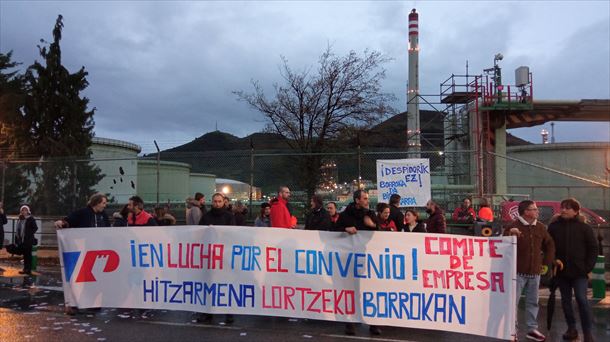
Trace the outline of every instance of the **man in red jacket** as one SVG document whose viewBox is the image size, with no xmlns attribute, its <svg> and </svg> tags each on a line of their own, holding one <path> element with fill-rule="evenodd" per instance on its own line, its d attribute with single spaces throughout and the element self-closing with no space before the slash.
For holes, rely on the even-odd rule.
<svg viewBox="0 0 610 342">
<path fill-rule="evenodd" d="M 290 206 L 289 201 L 291 192 L 287 186 L 281 186 L 278 190 L 278 194 L 276 198 L 272 199 L 270 202 L 271 208 L 270 217 L 271 227 L 294 229 L 296 226 L 296 217 L 292 216 L 290 210 Z"/>
</svg>

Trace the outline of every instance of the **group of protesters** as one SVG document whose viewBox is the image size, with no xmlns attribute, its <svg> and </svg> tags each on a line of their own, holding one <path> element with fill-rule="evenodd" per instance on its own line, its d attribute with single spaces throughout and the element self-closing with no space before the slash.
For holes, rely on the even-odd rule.
<svg viewBox="0 0 610 342">
<path fill-rule="evenodd" d="M 506 226 L 503 234 L 517 236 L 517 302 L 525 289 L 525 314 L 528 340 L 543 341 L 547 338 L 537 329 L 539 276 L 551 272 L 555 278 L 561 293 L 561 302 L 568 328 L 563 335 L 564 339 L 571 340 L 579 338 L 572 303 L 573 294 L 577 302 L 585 342 L 593 341 L 592 330 L 592 314 L 586 297 L 588 274 L 593 269 L 598 251 L 598 246 L 592 230 L 580 213 L 580 203 L 572 198 L 561 201 L 561 212 L 552 219 L 548 228 L 538 220 L 538 209 L 534 201 L 526 200 L 519 202 L 517 219 Z M 400 210 L 400 195 L 394 193 L 387 203 L 377 203 L 376 211 L 370 210 L 368 193 L 362 189 L 353 192 L 353 201 L 340 213 L 335 202 L 324 203 L 320 196 L 315 195 L 310 198 L 310 210 L 305 220 L 304 229 L 343 232 L 352 235 L 362 231 L 378 231 L 432 233 L 446 233 L 446 224 L 444 213 L 437 203 L 430 201 L 426 204 L 427 220 L 419 220 L 419 213 L 414 209 Z M 67 228 L 172 225 L 177 220 L 165 210 L 156 209 L 153 215 L 144 210 L 144 201 L 138 196 L 132 196 L 121 211 L 113 215 L 114 221 L 112 225 L 105 211 L 108 201 L 106 195 L 98 193 L 90 197 L 86 207 L 75 211 L 54 223 L 56 228 Z M 186 225 L 245 226 L 246 209 L 240 202 L 233 207 L 228 197 L 221 193 L 213 193 L 210 210 L 205 207 L 205 196 L 201 193 L 196 193 L 194 198 L 187 198 Z M 255 226 L 293 229 L 297 228 L 297 221 L 290 204 L 290 189 L 286 186 L 281 186 L 276 197 L 260 206 L 260 212 L 255 221 Z M 14 243 L 6 247 L 10 254 L 24 254 L 24 267 L 20 273 L 31 274 L 31 248 L 36 244 L 34 234 L 38 228 L 29 207 L 23 204 L 20 211 Z M 471 223 L 475 220 L 493 221 L 493 213 L 486 202 L 476 215 L 468 198 L 451 215 L 455 222 Z M 197 320 L 211 323 L 213 315 L 201 313 Z M 355 335 L 355 324 L 346 323 L 345 334 Z M 6 224 L 6 216 L 0 202 L 0 224 Z M 371 335 L 380 335 L 382 330 L 377 326 L 370 326 Z M 225 324 L 233 323 L 233 315 L 226 315 Z M 76 308 L 66 307 L 66 313 L 75 314 Z"/>
</svg>

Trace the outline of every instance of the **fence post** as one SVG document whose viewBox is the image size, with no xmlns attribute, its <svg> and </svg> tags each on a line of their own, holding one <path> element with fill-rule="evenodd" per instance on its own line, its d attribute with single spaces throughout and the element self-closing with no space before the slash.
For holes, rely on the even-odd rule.
<svg viewBox="0 0 610 342">
<path fill-rule="evenodd" d="M 38 246 L 34 245 L 36 246 L 32 246 L 31 257 L 31 271 L 36 271 L 38 262 L 37 252 L 38 250 Z"/>
<path fill-rule="evenodd" d="M 5 186 L 5 182 L 6 164 L 4 161 L 1 161 L 2 173 L 1 186 L 2 186 L 0 202 L 3 202 L 4 204 Z"/>
<path fill-rule="evenodd" d="M 156 176 L 156 206 L 158 207 L 160 202 L 159 199 L 160 176 L 160 150 L 156 141 L 157 140 L 153 140 L 155 146 L 157 150 L 157 157 Z"/>
<path fill-rule="evenodd" d="M 251 138 L 250 141 L 250 148 L 251 146 L 250 153 L 250 173 L 249 200 L 249 209 L 248 211 L 250 220 L 252 217 L 252 209 L 253 193 L 254 169 L 254 148 L 253 143 Z"/>
<path fill-rule="evenodd" d="M 600 299 L 605 298 L 606 287 L 605 274 L 605 259 L 604 255 L 598 255 L 595 266 L 592 272 L 592 282 L 593 298 Z"/>
<path fill-rule="evenodd" d="M 76 210 L 76 200 L 78 196 L 77 193 L 77 179 L 78 181 L 77 174 L 77 163 L 75 159 L 73 167 L 73 187 L 72 192 L 73 190 L 72 203 L 72 210 Z"/>
</svg>

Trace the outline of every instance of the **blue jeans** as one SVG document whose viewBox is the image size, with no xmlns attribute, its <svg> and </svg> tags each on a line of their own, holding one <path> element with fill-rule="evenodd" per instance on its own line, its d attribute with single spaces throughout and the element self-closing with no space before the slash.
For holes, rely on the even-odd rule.
<svg viewBox="0 0 610 342">
<path fill-rule="evenodd" d="M 538 292 L 540 281 L 540 275 L 529 277 L 524 276 L 517 274 L 517 307 L 518 305 L 520 296 L 525 288 L 525 298 L 526 320 L 526 324 L 529 332 L 530 331 L 538 329 L 538 324 L 537 319 L 539 306 L 538 305 L 539 299 Z"/>
<path fill-rule="evenodd" d="M 569 328 L 576 329 L 576 322 L 572 305 L 572 292 L 577 302 L 579 311 L 583 333 L 590 333 L 592 329 L 592 316 L 588 301 L 586 296 L 587 292 L 587 277 L 571 278 L 557 277 L 558 283 L 561 294 L 561 302 L 567 324 Z"/>
</svg>

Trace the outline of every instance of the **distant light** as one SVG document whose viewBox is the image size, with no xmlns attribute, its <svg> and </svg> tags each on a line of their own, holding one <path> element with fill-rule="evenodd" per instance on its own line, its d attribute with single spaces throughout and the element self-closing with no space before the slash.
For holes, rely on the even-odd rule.
<svg viewBox="0 0 610 342">
<path fill-rule="evenodd" d="M 438 152 L 439 156 L 441 156 L 445 153 L 442 151 L 440 151 Z"/>
<path fill-rule="evenodd" d="M 226 194 L 230 193 L 230 188 L 227 186 L 226 186 L 222 188 L 222 193 Z"/>
</svg>

